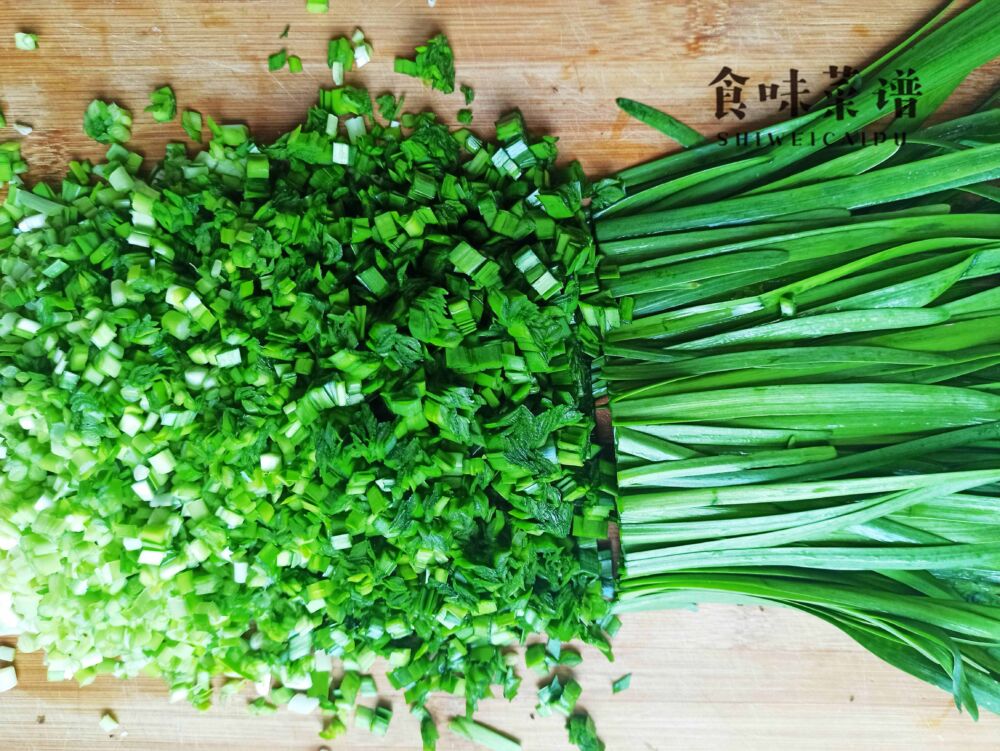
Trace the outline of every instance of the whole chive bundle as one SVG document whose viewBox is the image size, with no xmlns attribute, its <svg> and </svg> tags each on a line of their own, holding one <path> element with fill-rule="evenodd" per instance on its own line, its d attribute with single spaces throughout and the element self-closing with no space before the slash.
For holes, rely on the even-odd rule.
<svg viewBox="0 0 1000 751">
<path fill-rule="evenodd" d="M 603 285 L 631 320 L 608 334 L 597 389 L 608 394 L 616 438 L 622 554 L 617 612 L 724 601 L 786 605 L 828 620 L 881 658 L 953 693 L 959 708 L 1000 710 L 1000 554 L 1000 220 L 990 182 L 1000 175 L 999 112 L 993 107 L 929 127 L 918 126 L 973 67 L 1000 55 L 1000 38 L 977 28 L 1000 4 L 986 0 L 935 29 L 934 22 L 858 76 L 858 114 L 842 123 L 828 116 L 832 102 L 770 132 L 787 141 L 738 151 L 736 146 L 698 145 L 680 125 L 627 101 L 621 106 L 693 148 L 620 173 L 626 197 L 596 211 Z M 907 140 L 866 147 L 809 148 L 811 133 L 860 129 L 878 118 L 873 83 L 890 70 L 918 69 L 927 95 Z M 908 125 L 899 119 L 887 128 L 892 135 Z"/>
</svg>

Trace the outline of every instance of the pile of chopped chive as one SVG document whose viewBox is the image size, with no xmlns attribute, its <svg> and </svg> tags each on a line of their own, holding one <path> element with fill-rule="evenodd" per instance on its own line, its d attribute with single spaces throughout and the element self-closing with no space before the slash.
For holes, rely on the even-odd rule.
<svg viewBox="0 0 1000 751">
<path fill-rule="evenodd" d="M 541 670 L 571 663 L 561 643 L 582 639 L 605 651 L 619 621 L 610 611 L 610 562 L 603 544 L 614 502 L 594 443 L 590 361 L 617 309 L 587 299 L 597 291 L 595 248 L 581 208 L 591 189 L 578 168 L 556 169 L 555 138 L 532 138 L 517 111 L 497 122 L 495 142 L 484 142 L 467 130 L 451 131 L 428 113 L 391 113 L 401 122 L 381 123 L 364 88 L 323 89 L 304 123 L 269 144 L 256 144 L 245 126 L 205 120 L 211 140 L 193 157 L 178 143 L 150 170 L 127 146 L 134 118 L 120 105 L 96 100 L 86 109 L 85 130 L 109 146 L 104 163 L 73 162 L 61 186 L 25 185 L 16 147 L 4 147 L 8 193 L 0 214 L 0 446 L 5 476 L 0 488 L 0 574 L 22 626 L 20 650 L 44 649 L 50 677 L 90 682 L 99 674 L 159 673 L 176 696 L 208 707 L 215 677 L 225 676 L 227 692 L 254 685 L 253 711 L 325 712 L 325 739 L 344 733 L 348 722 L 384 735 L 392 710 L 358 705 L 376 690 L 369 672 L 380 657 L 388 664 L 387 679 L 421 718 L 426 748 L 432 748 L 438 731 L 424 704 L 434 691 L 464 696 L 469 716 L 494 689 L 511 698 L 521 683 L 511 649 L 537 633 L 547 640 Z M 151 95 L 151 117 L 167 122 L 177 114 L 174 93 L 165 86 Z M 551 702 L 571 721 L 577 692 L 558 685 Z M 471 738 L 490 735 L 477 724 L 460 717 L 450 727 Z M 201 137 L 201 117 L 186 111 L 185 130 Z"/>
</svg>

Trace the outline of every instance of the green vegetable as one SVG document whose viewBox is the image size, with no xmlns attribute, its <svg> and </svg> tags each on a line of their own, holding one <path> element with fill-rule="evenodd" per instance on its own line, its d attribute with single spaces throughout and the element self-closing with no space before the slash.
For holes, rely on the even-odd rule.
<svg viewBox="0 0 1000 751">
<path fill-rule="evenodd" d="M 518 741 L 490 727 L 463 717 L 456 717 L 449 721 L 449 730 L 463 737 L 477 745 L 497 751 L 520 751 L 521 745 Z"/>
<path fill-rule="evenodd" d="M 16 32 L 14 36 L 15 40 L 15 46 L 18 50 L 27 51 L 32 51 L 38 49 L 38 38 L 37 34 L 21 32 Z"/>
<path fill-rule="evenodd" d="M 288 57 L 287 50 L 283 48 L 279 51 L 273 54 L 268 57 L 268 70 L 272 72 L 278 71 L 285 67 Z"/>
<path fill-rule="evenodd" d="M 905 148 L 892 143 L 858 151 L 807 146 L 819 127 L 859 129 L 877 117 L 871 80 L 881 70 L 921 68 L 930 103 L 939 102 L 975 65 L 1000 53 L 997 39 L 976 28 L 1000 3 L 988 0 L 902 46 L 861 74 L 857 116 L 840 126 L 823 116 L 833 104 L 823 101 L 807 116 L 773 130 L 808 147 L 773 142 L 738 154 L 716 144 L 701 146 L 672 120 L 633 102 L 619 102 L 625 110 L 680 140 L 689 150 L 619 174 L 626 197 L 598 208 L 596 229 L 604 256 L 599 275 L 607 294 L 620 300 L 622 325 L 608 332 L 596 392 L 608 395 L 616 439 L 622 562 L 616 611 L 688 606 L 700 602 L 780 604 L 820 616 L 887 661 L 954 694 L 956 705 L 976 716 L 979 706 L 1000 712 L 1000 669 L 990 653 L 1000 633 L 998 482 L 1000 332 L 995 281 L 1000 271 L 1000 217 L 984 183 L 998 175 L 1000 154 L 992 134 L 999 117 L 990 110 L 911 131 Z"/>
<path fill-rule="evenodd" d="M 312 13 L 328 13 L 329 9 L 329 0 L 306 0 L 306 11 Z"/>
<path fill-rule="evenodd" d="M 116 104 L 96 99 L 90 102 L 84 114 L 83 127 L 85 133 L 91 138 L 101 143 L 124 143 L 131 138 L 132 117 L 130 111 Z"/>
<path fill-rule="evenodd" d="M 10 182 L 18 175 L 27 171 L 28 167 L 25 161 L 21 158 L 20 149 L 20 144 L 15 141 L 0 143 L 0 185 Z"/>
<path fill-rule="evenodd" d="M 700 145 L 706 141 L 705 137 L 693 129 L 669 115 L 645 104 L 626 98 L 618 98 L 615 103 L 625 112 L 636 119 L 663 133 L 684 147 L 689 148 Z"/>
<path fill-rule="evenodd" d="M 0 111 L 0 128 L 6 127 L 7 123 L 2 111 Z"/>
<path fill-rule="evenodd" d="M 385 93 L 378 96 L 375 100 L 382 118 L 390 122 L 398 120 L 401 114 L 404 96 L 400 95 L 398 99 L 390 93 Z"/>
<path fill-rule="evenodd" d="M 385 736 L 388 730 L 392 715 L 391 709 L 381 706 L 373 709 L 363 706 L 357 706 L 355 714 L 355 727 L 366 730 L 376 736 Z"/>
<path fill-rule="evenodd" d="M 570 742 L 577 746 L 582 751 L 604 751 L 605 745 L 598 737 L 593 719 L 587 714 L 575 714 L 567 720 L 567 728 Z"/>
<path fill-rule="evenodd" d="M 120 724 L 112 713 L 108 712 L 104 712 L 99 721 L 99 725 L 102 731 L 106 733 L 112 733 L 116 731 L 120 728 Z"/>
<path fill-rule="evenodd" d="M 612 689 L 613 693 L 618 693 L 626 690 L 629 688 L 632 674 L 628 673 L 612 682 Z"/>
<path fill-rule="evenodd" d="M 289 71 L 294 74 L 301 73 L 303 70 L 301 59 L 297 56 L 293 55 L 289 55 L 287 61 Z"/>
<path fill-rule="evenodd" d="M 201 143 L 202 139 L 202 116 L 199 111 L 190 110 L 186 110 L 182 113 L 181 120 L 181 124 L 186 134 L 194 141 Z"/>
<path fill-rule="evenodd" d="M 460 89 L 463 95 L 465 104 L 467 105 L 471 105 L 475 98 L 475 93 L 474 89 L 470 86 L 465 84 L 461 84 Z"/>
<path fill-rule="evenodd" d="M 327 63 L 330 68 L 334 85 L 341 87 L 344 83 L 344 74 L 352 69 L 355 61 L 354 50 L 350 40 L 344 37 L 340 37 L 332 40 L 328 43 Z"/>
<path fill-rule="evenodd" d="M 395 72 L 421 79 L 425 84 L 446 94 L 454 91 L 455 83 L 454 56 L 447 38 L 443 33 L 430 38 L 426 44 L 416 47 L 415 59 L 396 58 L 394 66 Z"/>
<path fill-rule="evenodd" d="M 580 685 L 574 680 L 562 681 L 556 676 L 547 684 L 538 690 L 539 701 L 535 708 L 538 715 L 544 717 L 556 712 L 570 718 L 582 691 Z"/>
<path fill-rule="evenodd" d="M 283 30 L 279 36 L 279 38 L 287 38 L 290 30 L 290 25 L 288 24 L 287 23 Z"/>
<path fill-rule="evenodd" d="M 373 50 L 372 45 L 366 41 L 364 32 L 358 27 L 353 34 L 351 40 L 353 51 L 354 64 L 358 68 L 364 67 L 370 61 Z"/>
<path fill-rule="evenodd" d="M 459 123 L 464 124 L 471 124 L 473 117 L 471 109 L 460 109 L 457 114 L 456 118 Z"/>
<path fill-rule="evenodd" d="M 150 93 L 151 105 L 145 108 L 145 111 L 150 112 L 157 122 L 167 122 L 173 120 L 176 115 L 176 98 L 172 89 L 170 86 L 164 86 Z"/>
<path fill-rule="evenodd" d="M 608 651 L 610 564 L 593 537 L 614 506 L 591 437 L 590 358 L 599 344 L 582 315 L 614 317 L 612 306 L 582 301 L 596 291 L 597 255 L 582 212 L 590 185 L 556 168 L 555 139 L 531 136 L 518 113 L 500 120 L 496 143 L 449 130 L 429 114 L 412 115 L 395 128 L 375 120 L 367 90 L 346 87 L 323 91 L 303 124 L 270 143 L 256 143 L 246 126 L 207 118 L 207 149 L 192 156 L 178 143 L 153 170 L 118 142 L 99 164 L 74 163 L 58 190 L 13 182 L 0 213 L 1 436 L 7 451 L 0 502 L 0 574 L 27 626 L 19 641 L 24 650 L 46 649 L 52 678 L 71 675 L 86 684 L 103 672 L 161 674 L 175 693 L 204 708 L 212 701 L 214 676 L 227 675 L 226 692 L 256 684 L 252 711 L 325 712 L 331 737 L 374 683 L 364 677 L 378 658 L 388 665 L 387 681 L 418 711 L 436 691 L 460 695 L 470 715 L 494 687 L 511 698 L 521 681 L 506 651 L 537 633 L 546 638 L 552 664 L 575 665 L 580 655 L 558 645 L 580 638 Z M 358 710 L 357 722 L 379 734 L 389 725 L 387 710 Z M 106 136 L 123 112 L 97 103 Z M 567 686 L 553 705 L 568 713 L 576 689 Z M 188 110 L 181 123 L 200 136 L 200 115 Z M 19 160 L 16 149 L 3 147 L 12 170 Z"/>
</svg>

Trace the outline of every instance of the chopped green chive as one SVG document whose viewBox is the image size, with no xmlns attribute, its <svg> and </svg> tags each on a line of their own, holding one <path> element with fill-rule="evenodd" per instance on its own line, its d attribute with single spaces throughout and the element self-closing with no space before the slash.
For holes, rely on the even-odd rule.
<svg viewBox="0 0 1000 751">
<path fill-rule="evenodd" d="M 132 117 L 128 110 L 116 104 L 96 99 L 90 102 L 84 114 L 83 127 L 86 134 L 91 138 L 101 143 L 124 143 L 131 138 Z"/>
<path fill-rule="evenodd" d="M 281 49 L 281 50 L 273 54 L 268 57 L 268 70 L 272 72 L 278 71 L 285 67 L 288 57 L 286 49 Z"/>
<path fill-rule="evenodd" d="M 605 751 L 605 745 L 598 737 L 594 720 L 587 714 L 575 714 L 567 720 L 567 726 L 569 741 L 578 747 L 582 751 Z"/>
<path fill-rule="evenodd" d="M 149 96 L 151 104 L 144 110 L 151 113 L 156 122 L 168 122 L 174 119 L 176 115 L 176 98 L 172 89 L 170 86 L 164 86 L 152 92 Z"/>
<path fill-rule="evenodd" d="M 447 93 L 454 91 L 455 79 L 454 56 L 446 35 L 438 34 L 429 40 L 426 44 L 416 47 L 415 59 L 396 58 L 394 65 L 395 72 L 419 78 L 427 85 L 434 89 Z"/>
<path fill-rule="evenodd" d="M 202 130 L 203 122 L 201 113 L 194 110 L 186 110 L 182 113 L 181 120 L 181 125 L 187 135 L 194 141 L 201 143 L 202 139 Z"/>
<path fill-rule="evenodd" d="M 449 721 L 448 727 L 451 731 L 477 745 L 496 751 L 520 751 L 521 745 L 518 741 L 492 728 L 464 717 L 456 717 Z"/>
<path fill-rule="evenodd" d="M 112 733 L 116 731 L 120 728 L 120 724 L 112 713 L 108 712 L 104 712 L 101 717 L 98 724 L 102 731 L 106 733 Z"/>
<path fill-rule="evenodd" d="M 16 32 L 14 36 L 15 40 L 15 46 L 18 50 L 27 51 L 32 51 L 38 49 L 38 38 L 37 34 L 21 32 Z"/>
</svg>

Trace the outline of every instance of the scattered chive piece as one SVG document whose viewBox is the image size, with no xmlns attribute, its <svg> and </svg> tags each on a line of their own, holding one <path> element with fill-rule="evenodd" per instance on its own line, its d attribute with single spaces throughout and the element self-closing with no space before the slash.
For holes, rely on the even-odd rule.
<svg viewBox="0 0 1000 751">
<path fill-rule="evenodd" d="M 550 682 L 538 690 L 539 701 L 536 707 L 536 711 L 539 716 L 549 716 L 555 712 L 570 717 L 582 692 L 582 688 L 575 680 L 561 681 L 558 676 L 554 676 Z"/>
<path fill-rule="evenodd" d="M 612 683 L 612 689 L 613 693 L 619 693 L 629 688 L 631 679 L 631 673 L 627 673 L 616 680 Z"/>
<path fill-rule="evenodd" d="M 268 71 L 273 72 L 280 70 L 285 66 L 288 56 L 286 49 L 282 49 L 268 57 Z"/>
<path fill-rule="evenodd" d="M 329 40 L 327 55 L 327 63 L 331 70 L 333 83 L 337 86 L 343 86 L 345 73 L 353 68 L 355 60 L 355 54 L 351 42 L 345 36 Z"/>
<path fill-rule="evenodd" d="M 150 93 L 149 97 L 151 104 L 145 108 L 145 111 L 150 112 L 154 120 L 161 123 L 168 122 L 174 119 L 176 115 L 176 97 L 171 87 L 168 85 L 159 88 Z"/>
<path fill-rule="evenodd" d="M 366 41 L 364 33 L 360 28 L 357 28 L 352 36 L 351 41 L 353 48 L 353 54 L 355 67 L 359 68 L 363 67 L 370 62 L 373 51 L 372 45 Z"/>
<path fill-rule="evenodd" d="M 453 732 L 478 745 L 497 751 L 520 751 L 522 747 L 520 742 L 490 727 L 464 717 L 456 717 L 449 721 L 448 727 Z"/>
<path fill-rule="evenodd" d="M 373 709 L 365 706 L 357 706 L 355 713 L 355 727 L 365 730 L 376 736 L 385 736 L 388 731 L 392 715 L 392 710 L 387 707 L 380 706 Z"/>
<path fill-rule="evenodd" d="M 455 82 L 454 55 L 447 38 L 444 34 L 438 34 L 422 45 L 415 48 L 415 59 L 396 58 L 394 65 L 395 72 L 421 79 L 426 85 L 445 93 L 453 93 Z"/>
<path fill-rule="evenodd" d="M 605 745 L 598 736 L 593 718 L 586 714 L 575 714 L 567 720 L 567 728 L 569 741 L 578 747 L 582 751 L 605 751 Z"/>
<path fill-rule="evenodd" d="M 332 717 L 319 733 L 319 737 L 326 740 L 333 740 L 343 735 L 347 732 L 347 727 L 343 721 L 338 717 Z"/>
<path fill-rule="evenodd" d="M 26 136 L 33 132 L 33 127 L 28 124 L 15 121 L 12 125 L 12 127 L 19 135 Z"/>
<path fill-rule="evenodd" d="M 21 32 L 15 32 L 15 45 L 17 49 L 24 51 L 32 51 L 38 49 L 38 34 Z"/>
<path fill-rule="evenodd" d="M 120 724 L 112 713 L 108 712 L 104 712 L 99 721 L 100 728 L 106 733 L 112 733 L 120 728 Z"/>
<path fill-rule="evenodd" d="M 85 110 L 83 125 L 84 131 L 88 136 L 101 143 L 125 143 L 131 138 L 132 119 L 130 111 L 112 102 L 111 103 L 97 99 L 93 99 Z"/>
<path fill-rule="evenodd" d="M 471 110 L 472 109 L 464 108 L 458 111 L 456 117 L 458 123 L 465 124 L 470 124 L 473 119 L 473 114 Z"/>
<path fill-rule="evenodd" d="M 27 171 L 28 166 L 21 157 L 20 150 L 20 144 L 18 141 L 0 142 L 0 185 L 10 182 L 15 175 L 21 174 Z"/>
<path fill-rule="evenodd" d="M 300 57 L 295 55 L 289 55 L 287 59 L 288 67 L 291 73 L 295 74 L 303 72 L 303 65 Z"/>
<path fill-rule="evenodd" d="M 306 7 L 307 12 L 314 13 L 327 13 L 329 10 L 329 0 L 307 0 Z"/>
<path fill-rule="evenodd" d="M 188 136 L 195 142 L 201 143 L 202 139 L 202 116 L 200 112 L 193 110 L 186 110 L 182 113 L 181 120 L 182 127 Z"/>
<path fill-rule="evenodd" d="M 0 128 L 6 127 L 7 123 L 2 111 L 1 109 L 0 111 Z"/>
<path fill-rule="evenodd" d="M 283 30 L 279 36 L 279 38 L 287 38 L 289 34 L 290 29 L 290 25 L 286 24 L 286 25 Z"/>
<path fill-rule="evenodd" d="M 460 89 L 464 97 L 465 105 L 471 105 L 475 98 L 475 93 L 474 89 L 470 86 L 466 84 L 461 84 Z"/>
</svg>

